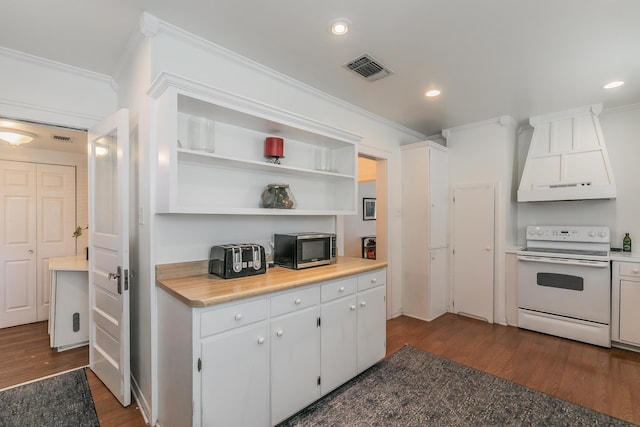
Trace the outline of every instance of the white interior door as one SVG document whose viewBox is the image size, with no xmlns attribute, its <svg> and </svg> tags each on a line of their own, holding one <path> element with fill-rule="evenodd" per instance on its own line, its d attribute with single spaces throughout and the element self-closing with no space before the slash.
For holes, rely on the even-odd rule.
<svg viewBox="0 0 640 427">
<path fill-rule="evenodd" d="M 37 237 L 37 321 L 49 319 L 49 311 L 51 282 L 51 276 L 49 270 L 49 259 L 53 257 L 75 255 L 75 242 L 73 237 L 76 221 L 76 186 L 75 167 L 69 166 L 38 164 L 37 169 L 37 211 L 36 215 L 37 221 L 36 233 Z"/>
<path fill-rule="evenodd" d="M 481 186 L 460 187 L 454 188 L 453 219 L 453 308 L 455 313 L 464 314 L 486 320 L 493 324 L 494 276 L 494 216 L 495 212 L 494 203 L 494 185 L 483 185 Z"/>
<path fill-rule="evenodd" d="M 131 403 L 130 379 L 129 282 L 129 198 L 128 194 L 129 182 L 129 111 L 122 109 L 88 132 L 90 153 L 89 160 L 89 275 L 90 367 L 125 407 Z"/>
<path fill-rule="evenodd" d="M 31 163 L 0 161 L 0 211 L 2 215 L 2 227 L 0 231 L 0 282 L 0 327 L 8 327 L 28 323 L 35 322 L 37 318 L 36 283 L 36 165 Z"/>
</svg>

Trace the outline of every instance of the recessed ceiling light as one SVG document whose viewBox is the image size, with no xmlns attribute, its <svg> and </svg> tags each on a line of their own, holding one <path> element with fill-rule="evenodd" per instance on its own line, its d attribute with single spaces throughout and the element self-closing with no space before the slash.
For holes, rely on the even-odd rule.
<svg viewBox="0 0 640 427">
<path fill-rule="evenodd" d="M 435 97 L 441 94 L 440 90 L 434 89 L 430 90 L 425 93 L 425 96 L 430 97 Z"/>
<path fill-rule="evenodd" d="M 625 83 L 622 81 L 613 81 L 608 83 L 603 86 L 604 89 L 610 89 L 619 87 L 623 85 Z"/>
<path fill-rule="evenodd" d="M 330 29 L 330 30 L 332 34 L 340 36 L 345 34 L 349 31 L 349 27 L 351 23 L 349 20 L 343 18 L 339 18 L 331 22 Z"/>
</svg>

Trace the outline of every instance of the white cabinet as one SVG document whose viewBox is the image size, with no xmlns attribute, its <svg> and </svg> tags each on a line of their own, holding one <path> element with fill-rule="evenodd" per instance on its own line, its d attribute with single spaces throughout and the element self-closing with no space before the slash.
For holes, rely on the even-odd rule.
<svg viewBox="0 0 640 427">
<path fill-rule="evenodd" d="M 637 307 L 640 307 L 640 263 L 614 261 L 613 266 L 612 295 L 612 341 L 637 347 L 640 346 L 640 312 Z"/>
<path fill-rule="evenodd" d="M 154 83 L 149 92 L 154 100 L 154 117 L 158 146 L 157 187 L 163 189 L 157 196 L 157 212 L 162 213 L 187 213 L 293 215 L 331 215 L 356 213 L 357 183 L 357 159 L 356 144 L 362 137 L 286 111 L 163 73 Z M 261 195 L 267 184 L 289 184 L 297 203 L 296 209 L 269 209 L 260 207 Z M 193 118 L 208 120 L 212 126 L 213 148 L 208 151 L 194 149 L 195 138 L 189 123 Z M 268 162 L 264 156 L 264 139 L 269 136 L 284 138 L 284 155 L 279 164 Z"/>
<path fill-rule="evenodd" d="M 275 425 L 308 405 L 320 397 L 320 340 L 319 317 L 319 287 L 312 287 L 293 291 L 271 298 L 271 306 L 272 316 L 270 324 L 271 342 L 271 423 Z"/>
<path fill-rule="evenodd" d="M 386 351 L 386 268 L 273 293 L 258 297 L 206 307 L 190 307 L 161 288 L 158 292 L 158 363 L 159 425 L 226 426 L 264 426 L 277 424 L 384 358 Z"/>
<path fill-rule="evenodd" d="M 88 262 L 84 256 L 54 257 L 49 260 L 49 267 L 51 279 L 51 291 L 49 320 L 48 324 L 50 337 L 50 347 L 60 351 L 86 345 L 89 339 L 89 320 L 88 271 Z"/>
<path fill-rule="evenodd" d="M 321 290 L 322 303 L 321 308 L 321 372 L 322 376 L 321 387 L 321 394 L 325 394 L 349 380 L 358 373 L 357 364 L 357 278 L 353 277 L 348 279 L 332 281 L 322 285 Z"/>
<path fill-rule="evenodd" d="M 357 367 L 359 373 L 372 366 L 384 357 L 386 352 L 386 286 L 386 270 L 380 270 L 371 273 L 363 274 L 358 276 L 358 289 L 357 308 L 358 312 L 357 339 L 358 346 Z"/>
<path fill-rule="evenodd" d="M 425 142 L 402 146 L 402 272 L 403 301 L 402 310 L 406 315 L 429 321 L 448 311 L 449 280 L 447 251 L 448 241 L 448 156 L 446 147 L 430 142 Z"/>
<path fill-rule="evenodd" d="M 269 392 L 269 359 L 267 339 L 267 321 L 262 321 L 252 325 L 234 329 L 226 333 L 218 334 L 202 341 L 201 355 L 202 365 L 202 426 L 253 426 L 266 425 L 265 420 L 269 420 L 269 401 L 266 397 Z"/>
</svg>

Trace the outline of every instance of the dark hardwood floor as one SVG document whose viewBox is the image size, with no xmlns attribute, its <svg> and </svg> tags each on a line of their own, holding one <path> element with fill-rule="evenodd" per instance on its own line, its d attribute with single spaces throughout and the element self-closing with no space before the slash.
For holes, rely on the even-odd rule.
<svg viewBox="0 0 640 427">
<path fill-rule="evenodd" d="M 81 347 L 60 352 L 52 351 L 49 347 L 48 323 L 47 321 L 0 329 L 0 389 L 88 365 L 88 346 Z M 92 394 L 100 424 L 104 427 L 115 426 L 137 427 L 146 425 L 134 399 L 128 408 L 123 407 L 91 370 L 87 369 L 87 377 Z"/>
<path fill-rule="evenodd" d="M 640 353 L 617 349 L 608 349 L 511 327 L 496 325 L 452 314 L 445 314 L 430 323 L 403 316 L 387 321 L 387 355 L 395 352 L 406 343 L 423 350 L 566 400 L 640 425 Z"/>
<path fill-rule="evenodd" d="M 403 316 L 387 321 L 387 354 L 393 353 L 406 343 L 429 352 L 558 397 L 640 425 L 640 354 L 620 349 L 607 349 L 510 327 L 495 325 L 451 314 L 446 314 L 431 322 L 426 322 Z M 48 344 L 47 321 L 0 330 L 0 389 L 34 379 L 86 365 L 88 361 L 88 348 L 84 347 L 57 353 L 50 350 Z M 87 369 L 87 375 L 101 426 L 145 426 L 144 421 L 134 401 L 128 408 L 123 408 L 94 374 Z"/>
</svg>

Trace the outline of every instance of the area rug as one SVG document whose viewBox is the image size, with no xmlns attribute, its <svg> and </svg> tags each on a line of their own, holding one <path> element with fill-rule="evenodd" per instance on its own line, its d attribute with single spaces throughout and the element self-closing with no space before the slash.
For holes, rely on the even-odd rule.
<svg viewBox="0 0 640 427">
<path fill-rule="evenodd" d="M 534 390 L 417 349 L 406 345 L 397 352 L 279 425 L 282 426 L 632 426 L 632 424 Z"/>
<path fill-rule="evenodd" d="M 0 426 L 4 427 L 29 426 L 100 426 L 89 386 L 86 377 L 85 368 L 79 369 L 9 389 L 0 392 Z"/>
</svg>

